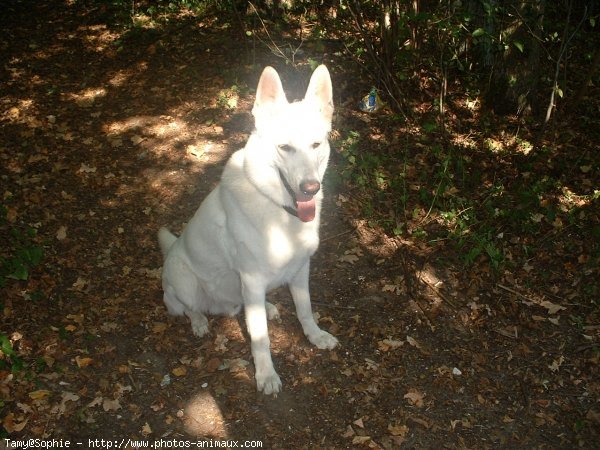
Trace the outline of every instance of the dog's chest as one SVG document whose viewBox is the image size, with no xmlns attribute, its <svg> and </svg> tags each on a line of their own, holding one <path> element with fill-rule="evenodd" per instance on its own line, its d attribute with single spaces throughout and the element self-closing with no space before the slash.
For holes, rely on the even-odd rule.
<svg viewBox="0 0 600 450">
<path fill-rule="evenodd" d="M 295 266 L 297 261 L 303 262 L 315 252 L 318 246 L 318 233 L 316 227 L 287 227 L 284 225 L 274 224 L 265 230 L 264 238 L 266 243 L 265 247 L 266 255 L 270 263 L 271 267 L 275 269 L 280 268 L 282 269 L 290 265 Z"/>
</svg>

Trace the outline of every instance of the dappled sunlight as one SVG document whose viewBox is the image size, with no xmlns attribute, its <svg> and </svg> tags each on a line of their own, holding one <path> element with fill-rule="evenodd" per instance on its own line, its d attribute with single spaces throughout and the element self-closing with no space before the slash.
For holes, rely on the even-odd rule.
<svg viewBox="0 0 600 450">
<path fill-rule="evenodd" d="M 201 391 L 189 400 L 183 411 L 184 415 L 183 420 L 185 431 L 192 436 L 217 439 L 226 439 L 229 437 L 226 422 L 219 406 L 212 395 L 209 391 Z"/>
<path fill-rule="evenodd" d="M 87 49 L 97 53 L 101 53 L 107 50 L 121 37 L 121 33 L 117 33 L 109 30 L 107 26 L 103 24 L 96 25 L 84 26 L 78 28 L 78 36 L 84 36 L 83 42 Z M 65 38 L 69 38 L 69 35 L 66 35 Z"/>
<path fill-rule="evenodd" d="M 15 99 L 12 103 L 17 103 L 1 112 L 0 118 L 10 123 L 23 124 L 27 124 L 31 122 L 37 112 L 35 99 L 28 98 L 26 99 Z"/>
<path fill-rule="evenodd" d="M 158 116 L 141 115 L 137 116 L 131 116 L 125 119 L 107 124 L 105 127 L 107 134 L 123 134 L 132 131 L 144 131 L 147 135 L 151 135 L 163 139 L 174 138 L 178 137 L 181 133 L 187 130 L 187 125 L 184 121 L 167 116 Z"/>
<path fill-rule="evenodd" d="M 169 122 L 155 125 L 151 130 L 157 137 L 164 138 L 174 137 L 178 135 L 187 128 L 187 124 L 178 119 L 168 118 L 167 121 Z"/>
<path fill-rule="evenodd" d="M 80 91 L 77 93 L 64 94 L 66 98 L 74 102 L 81 107 L 89 107 L 93 105 L 95 101 L 104 98 L 107 94 L 106 88 L 102 87 L 96 87 L 94 88 L 87 88 Z"/>
<path fill-rule="evenodd" d="M 269 252 L 272 259 L 276 265 L 280 265 L 289 259 L 293 254 L 292 243 L 289 238 L 289 234 L 278 224 L 271 224 L 268 231 L 270 247 Z"/>
<path fill-rule="evenodd" d="M 337 9 L 336 34 L 329 33 L 326 9 L 321 2 L 267 16 L 272 1 L 256 6 L 282 55 L 275 55 L 260 41 L 263 26 L 243 8 L 234 12 L 226 1 L 213 13 L 174 10 L 189 2 L 59 1 L 43 2 L 9 1 L 0 17 L 0 48 L 5 52 L 0 97 L 0 222 L 3 331 L 0 335 L 0 391 L 6 400 L 0 409 L 0 430 L 11 437 L 154 440 L 262 440 L 265 448 L 386 448 L 447 446 L 516 448 L 529 444 L 588 448 L 598 421 L 595 399 L 598 337 L 598 168 L 595 147 L 597 72 L 584 84 L 585 72 L 595 66 L 580 46 L 567 49 L 569 70 L 556 103 L 562 113 L 541 132 L 530 115 L 498 116 L 485 99 L 482 65 L 455 65 L 474 59 L 485 36 L 473 36 L 483 15 L 479 1 L 469 24 L 458 13 L 445 19 L 420 2 L 418 16 L 442 17 L 445 29 L 462 22 L 464 45 L 454 59 L 427 50 L 458 48 L 458 43 L 432 33 L 434 20 L 415 22 L 407 14 L 398 25 L 401 35 L 414 29 L 422 47 L 399 47 L 397 80 L 404 112 L 398 113 L 384 86 L 352 61 L 367 62 L 360 36 L 348 28 L 348 10 Z M 266 294 L 281 315 L 265 323 L 263 307 L 251 307 L 235 316 L 208 316 L 209 332 L 199 339 L 186 317 L 168 317 L 161 287 L 162 256 L 156 233 L 164 225 L 177 236 L 221 178 L 228 157 L 245 145 L 255 125 L 252 112 L 259 71 L 269 64 L 280 71 L 289 100 L 306 91 L 304 74 L 323 61 L 332 73 L 335 112 L 320 228 L 320 247 L 309 263 L 312 314 L 319 327 L 339 339 L 339 348 L 319 351 L 305 335 L 287 285 Z M 274 367 L 284 384 L 277 398 L 258 392 L 247 322 L 255 327 L 257 339 L 269 340 Z M 264 216 L 263 232 L 268 234 L 273 265 L 285 265 L 304 236 L 293 236 L 294 217 Z M 357 103 L 373 85 L 387 105 L 374 114 L 361 111 Z M 548 93 L 547 77 L 539 78 L 541 108 Z M 579 84 L 586 88 L 585 97 L 568 104 Z M 571 43 L 592 35 L 585 22 Z M 544 44 L 552 57 L 562 35 Z M 363 13 L 375 13 L 381 5 L 372 1 Z M 366 24 L 377 32 L 375 15 Z M 495 9 L 489 19 L 506 17 Z M 210 10 L 215 2 L 199 2 Z"/>
<path fill-rule="evenodd" d="M 131 70 L 127 69 L 121 69 L 116 72 L 108 81 L 109 84 L 114 87 L 121 87 L 125 85 L 129 80 L 133 74 Z"/>
</svg>

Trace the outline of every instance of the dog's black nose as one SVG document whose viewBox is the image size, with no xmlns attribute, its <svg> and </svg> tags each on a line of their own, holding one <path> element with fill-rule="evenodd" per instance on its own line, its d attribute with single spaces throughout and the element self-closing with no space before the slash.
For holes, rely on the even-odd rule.
<svg viewBox="0 0 600 450">
<path fill-rule="evenodd" d="M 300 189 L 303 194 L 313 196 L 317 194 L 320 189 L 320 184 L 318 181 L 314 180 L 307 180 L 309 181 L 304 181 L 300 183 Z"/>
</svg>

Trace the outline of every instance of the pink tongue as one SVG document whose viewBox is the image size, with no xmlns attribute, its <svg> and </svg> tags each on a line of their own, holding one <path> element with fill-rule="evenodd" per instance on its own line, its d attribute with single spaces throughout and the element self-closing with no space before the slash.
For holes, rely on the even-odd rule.
<svg viewBox="0 0 600 450">
<path fill-rule="evenodd" d="M 315 216 L 315 201 L 314 197 L 307 201 L 297 201 L 297 211 L 298 217 L 301 221 L 305 222 L 309 222 L 313 220 Z"/>
</svg>

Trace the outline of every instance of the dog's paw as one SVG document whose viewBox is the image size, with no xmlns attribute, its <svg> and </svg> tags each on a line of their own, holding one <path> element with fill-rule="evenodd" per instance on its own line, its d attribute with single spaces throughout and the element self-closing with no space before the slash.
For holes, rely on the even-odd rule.
<svg viewBox="0 0 600 450">
<path fill-rule="evenodd" d="M 209 330 L 208 324 L 202 324 L 192 323 L 192 328 L 194 335 L 200 338 L 208 334 Z"/>
<path fill-rule="evenodd" d="M 282 384 L 280 378 L 277 373 L 273 370 L 272 372 L 266 375 L 261 376 L 257 375 L 256 377 L 257 387 L 258 391 L 262 391 L 266 395 L 275 395 L 281 391 Z"/>
<path fill-rule="evenodd" d="M 329 333 L 323 330 L 319 330 L 319 332 L 312 335 L 308 336 L 309 341 L 319 349 L 332 349 L 338 345 L 339 343 L 338 339 Z"/>
<path fill-rule="evenodd" d="M 275 320 L 279 321 L 280 319 L 280 315 L 278 310 L 276 306 L 268 302 L 265 303 L 267 315 L 268 320 Z"/>
<path fill-rule="evenodd" d="M 198 313 L 192 314 L 188 314 L 191 322 L 191 326 L 194 334 L 198 337 L 202 337 L 209 332 L 208 320 L 204 314 Z"/>
</svg>

